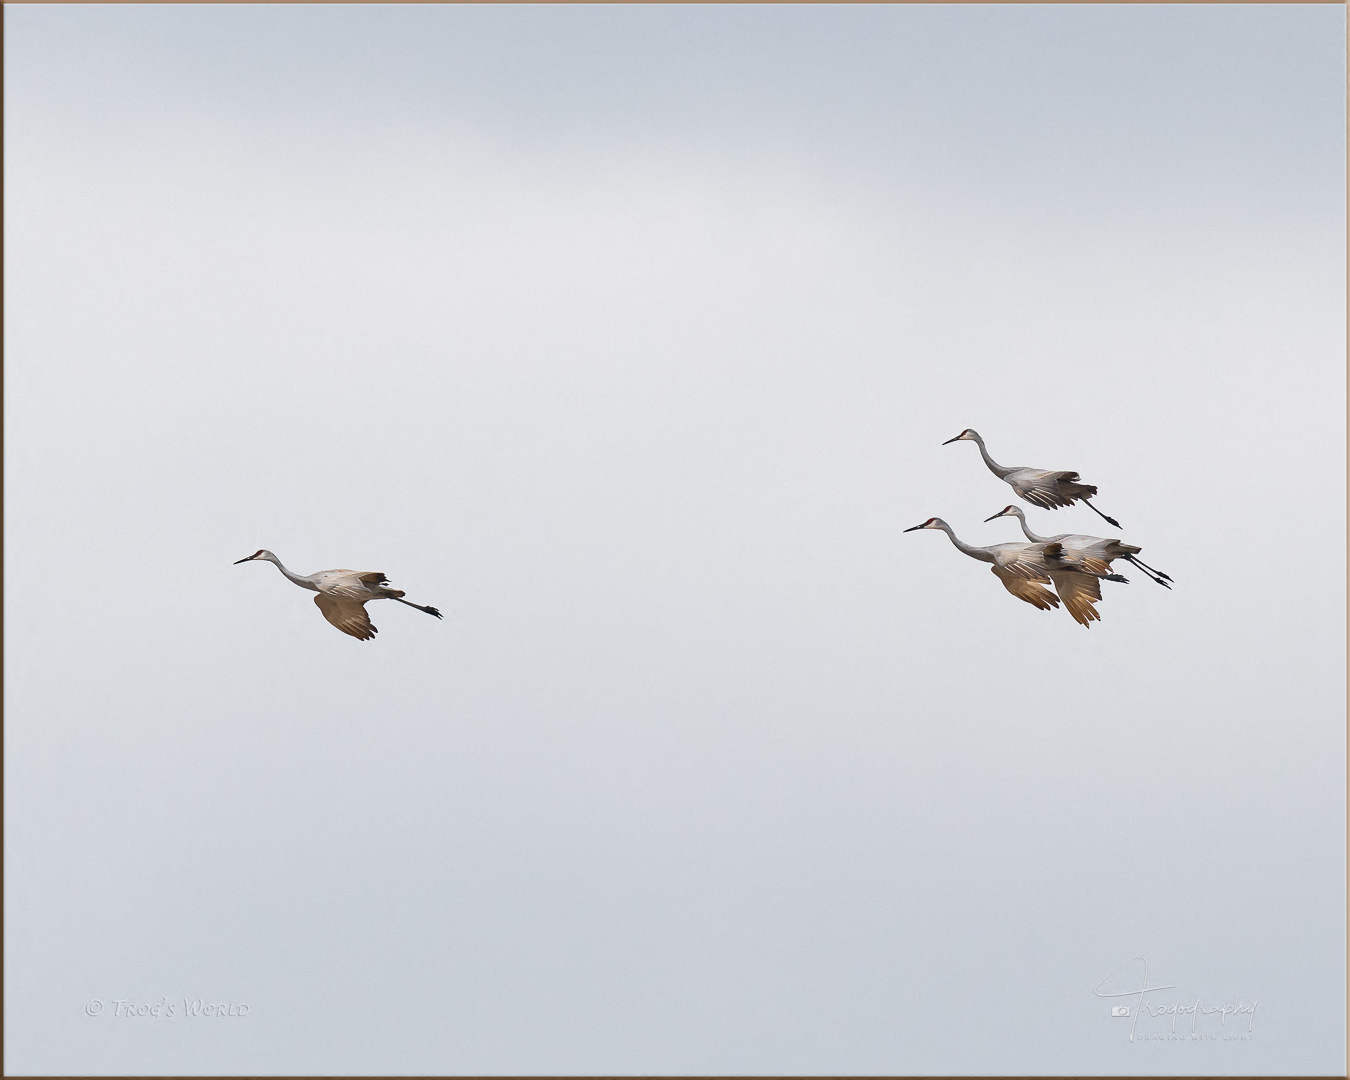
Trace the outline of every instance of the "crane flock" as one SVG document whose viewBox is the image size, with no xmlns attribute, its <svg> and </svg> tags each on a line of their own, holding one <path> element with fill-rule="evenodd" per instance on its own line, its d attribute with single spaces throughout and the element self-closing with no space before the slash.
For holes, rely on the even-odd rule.
<svg viewBox="0 0 1350 1080">
<path fill-rule="evenodd" d="M 935 517 L 903 531 L 943 530 L 957 549 L 974 559 L 991 564 L 991 570 L 1011 595 L 1044 611 L 1063 606 L 1072 618 L 1086 628 L 1101 617 L 1095 606 L 1102 600 L 1100 581 L 1129 582 L 1125 577 L 1111 571 L 1111 562 L 1118 559 L 1128 562 L 1169 590 L 1173 579 L 1138 559 L 1141 547 L 1118 540 L 1080 534 L 1038 535 L 1032 531 L 1022 510 L 1010 504 L 984 521 L 1011 516 L 1018 518 L 1027 543 L 1012 542 L 979 547 L 961 541 L 946 521 Z M 314 601 L 327 621 L 343 633 L 364 642 L 377 634 L 364 605 L 373 600 L 390 599 L 442 619 L 438 609 L 406 601 L 404 591 L 392 588 L 383 572 L 337 569 L 302 576 L 289 570 L 272 552 L 262 549 L 236 562 L 265 561 L 273 563 L 287 580 L 317 594 Z M 1043 509 L 1066 507 L 1080 501 L 1117 529 L 1120 523 L 1098 510 L 1089 500 L 1097 494 L 1096 486 L 1082 483 L 1078 473 L 1001 466 L 991 458 L 980 435 L 969 427 L 942 445 L 958 441 L 975 442 L 986 465 L 1024 500 Z"/>
<path fill-rule="evenodd" d="M 1101 599 L 1101 580 L 1128 583 L 1128 579 L 1111 571 L 1111 562 L 1117 559 L 1129 562 L 1158 584 L 1170 589 L 1172 578 L 1137 559 L 1142 548 L 1119 540 L 1076 534 L 1041 536 L 1032 532 L 1021 509 L 1011 504 L 985 520 L 1016 516 L 1029 543 L 1006 543 L 980 547 L 964 543 L 944 520 L 935 517 L 903 531 L 930 529 L 944 531 L 958 550 L 971 557 L 992 564 L 991 570 L 1012 595 L 1044 611 L 1063 605 L 1073 619 L 1086 628 L 1101 617 L 1095 606 Z M 1096 508 L 1089 500 L 1097 495 L 1097 487 L 1082 483 L 1078 472 L 1001 466 L 991 458 L 980 435 L 969 427 L 942 445 L 958 441 L 975 442 L 987 467 L 1025 501 L 1045 509 L 1067 507 L 1081 501 L 1115 528 L 1119 523 Z"/>
</svg>

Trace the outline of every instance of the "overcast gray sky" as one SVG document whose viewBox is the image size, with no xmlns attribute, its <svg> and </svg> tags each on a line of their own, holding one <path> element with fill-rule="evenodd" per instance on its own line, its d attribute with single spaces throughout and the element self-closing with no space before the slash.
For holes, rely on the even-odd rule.
<svg viewBox="0 0 1350 1080">
<path fill-rule="evenodd" d="M 154 7 L 6 7 L 6 1070 L 12 1073 L 907 1073 L 1339 1073 L 1344 1071 L 1344 707 L 1345 12 L 1341 6 Z M 967 444 L 939 445 L 972 425 L 1003 463 L 1078 470 L 1175 589 L 1109 584 L 1093 629 L 1018 602 L 938 533 L 901 531 L 937 514 L 973 544 L 1018 539 L 1014 521 L 981 522 L 1013 499 Z M 272 566 L 230 564 L 262 546 L 297 570 L 380 569 L 446 621 L 375 603 L 376 641 L 344 638 Z M 1171 1022 L 1092 991 L 1131 957 L 1147 960 L 1151 1006 L 1256 1004 L 1255 1018 L 1201 1016 L 1198 1031 L 1249 1039 L 1153 1040 Z M 1027 515 L 1042 532 L 1113 532 L 1082 506 Z M 181 999 L 227 1004 L 244 1016 L 183 1017 Z M 124 1015 L 166 1001 L 174 1017 Z"/>
</svg>

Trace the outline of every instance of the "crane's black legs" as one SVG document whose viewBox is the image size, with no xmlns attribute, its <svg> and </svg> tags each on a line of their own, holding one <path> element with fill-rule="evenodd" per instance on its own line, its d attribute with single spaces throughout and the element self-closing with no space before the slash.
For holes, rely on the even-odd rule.
<svg viewBox="0 0 1350 1080">
<path fill-rule="evenodd" d="M 1173 580 L 1165 573 L 1155 569 L 1132 556 L 1131 561 L 1136 563 L 1141 567 L 1151 571 L 1169 582 Z"/>
<path fill-rule="evenodd" d="M 1121 528 L 1119 522 L 1103 513 L 1093 506 L 1088 498 L 1085 497 L 1081 500 L 1106 521 L 1113 526 L 1117 528 Z"/>
<path fill-rule="evenodd" d="M 1163 580 L 1167 576 L 1153 570 L 1142 563 L 1132 555 L 1128 555 L 1124 557 L 1134 565 L 1138 567 L 1152 580 L 1164 587 L 1171 589 L 1171 585 L 1167 583 L 1172 579 Z"/>
<path fill-rule="evenodd" d="M 410 606 L 434 616 L 439 619 L 443 619 L 442 615 L 435 607 L 419 605 L 405 600 L 398 597 L 390 597 L 401 603 Z"/>
</svg>

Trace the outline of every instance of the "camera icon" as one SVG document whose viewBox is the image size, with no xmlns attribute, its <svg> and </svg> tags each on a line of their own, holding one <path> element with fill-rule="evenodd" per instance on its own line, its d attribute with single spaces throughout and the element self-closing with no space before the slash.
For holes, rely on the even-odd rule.
<svg viewBox="0 0 1350 1080">
<path fill-rule="evenodd" d="M 1111 1017 L 1130 1017 L 1130 1011 L 1128 1006 L 1113 1006 L 1111 1009 Z"/>
</svg>

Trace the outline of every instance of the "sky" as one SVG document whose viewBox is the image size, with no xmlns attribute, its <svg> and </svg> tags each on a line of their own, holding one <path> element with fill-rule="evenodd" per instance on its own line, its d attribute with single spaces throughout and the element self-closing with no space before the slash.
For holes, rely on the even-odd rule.
<svg viewBox="0 0 1350 1080">
<path fill-rule="evenodd" d="M 11 1073 L 927 1073 L 1332 1074 L 1345 1072 L 1345 10 L 1340 6 L 8 6 L 5 10 L 5 1070 Z M 983 521 L 1015 499 L 967 443 L 940 444 L 968 426 L 1003 464 L 1078 470 L 1119 533 L 1084 508 L 1025 512 L 1036 531 L 1120 535 L 1176 583 L 1105 584 L 1097 625 L 1021 604 L 939 533 L 902 531 L 937 515 L 973 545 L 1020 540 L 1014 520 Z M 233 563 L 263 546 L 296 571 L 379 569 L 444 622 L 391 602 L 371 604 L 377 640 L 343 637 L 270 565 Z"/>
</svg>

